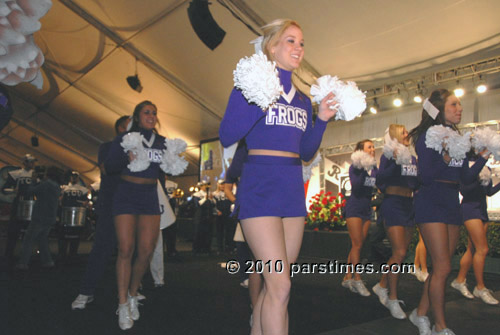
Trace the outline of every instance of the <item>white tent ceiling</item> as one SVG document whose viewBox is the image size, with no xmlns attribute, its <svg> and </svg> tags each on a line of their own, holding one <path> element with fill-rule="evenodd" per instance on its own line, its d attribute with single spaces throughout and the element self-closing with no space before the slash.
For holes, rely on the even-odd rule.
<svg viewBox="0 0 500 335">
<path fill-rule="evenodd" d="M 289 0 L 212 0 L 210 10 L 215 20 L 227 33 L 222 43 L 213 52 L 201 42 L 191 27 L 187 13 L 189 0 L 53 0 L 52 9 L 41 19 L 42 29 L 34 35 L 45 56 L 43 90 L 38 90 L 29 84 L 22 84 L 10 89 L 15 111 L 10 123 L 0 133 L 0 165 L 20 165 L 20 159 L 27 151 L 38 157 L 41 165 L 53 164 L 80 171 L 88 181 L 98 180 L 96 158 L 98 145 L 114 136 L 113 124 L 119 116 L 130 114 L 137 103 L 143 100 L 151 100 L 158 106 L 161 124 L 160 133 L 169 137 L 181 137 L 187 141 L 191 173 L 196 173 L 199 152 L 197 146 L 201 140 L 218 137 L 218 128 L 232 84 L 232 72 L 239 59 L 253 52 L 253 48 L 248 42 L 256 37 L 247 25 L 258 31 L 260 26 L 276 18 L 285 17 L 296 19 L 303 28 L 306 44 L 306 65 L 299 76 L 310 85 L 316 76 L 330 74 L 357 81 L 361 88 L 366 89 L 394 79 L 407 78 L 500 55 L 500 0 L 356 0 L 315 0 L 311 1 Z M 141 94 L 132 90 L 124 79 L 135 73 L 136 60 L 138 74 L 144 88 Z M 35 148 L 31 146 L 30 137 L 38 133 L 40 145 Z"/>
</svg>

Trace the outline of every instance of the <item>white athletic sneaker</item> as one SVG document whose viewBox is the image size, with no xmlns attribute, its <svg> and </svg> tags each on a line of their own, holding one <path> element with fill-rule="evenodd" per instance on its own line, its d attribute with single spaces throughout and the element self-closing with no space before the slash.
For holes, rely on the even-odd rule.
<svg viewBox="0 0 500 335">
<path fill-rule="evenodd" d="M 474 297 L 468 289 L 466 285 L 466 281 L 465 281 L 462 283 L 457 282 L 456 279 L 451 282 L 450 286 L 455 289 L 459 291 L 463 296 L 469 299 L 473 299 Z"/>
<path fill-rule="evenodd" d="M 351 279 L 346 279 L 348 280 L 343 280 L 341 284 L 343 286 L 341 287 L 348 288 L 351 292 L 355 292 L 352 286 L 352 284 L 353 280 Z"/>
<path fill-rule="evenodd" d="M 71 306 L 72 310 L 79 309 L 83 310 L 84 309 L 85 309 L 87 304 L 91 303 L 94 299 L 94 296 L 92 295 L 90 296 L 79 294 L 74 301 L 73 301 Z"/>
<path fill-rule="evenodd" d="M 490 290 L 486 288 L 484 288 L 481 290 L 477 289 L 477 287 L 475 287 L 473 291 L 474 296 L 479 298 L 484 302 L 488 304 L 493 305 L 499 304 L 499 301 L 493 297 Z"/>
<path fill-rule="evenodd" d="M 401 300 L 394 299 L 396 300 L 387 299 L 387 305 L 386 305 L 390 312 L 393 317 L 397 319 L 406 319 L 406 317 L 407 317 L 405 313 L 401 308 L 399 303 L 405 303 Z"/>
<path fill-rule="evenodd" d="M 386 288 L 381 287 L 379 283 L 377 283 L 372 289 L 375 294 L 377 295 L 380 302 L 380 303 L 386 307 L 388 307 L 387 304 L 388 299 L 389 301 L 388 294 L 388 289 Z"/>
<path fill-rule="evenodd" d="M 146 299 L 146 297 L 142 294 L 139 292 L 137 292 L 137 296 L 136 297 L 138 301 L 141 301 Z"/>
<path fill-rule="evenodd" d="M 118 324 L 119 322 L 119 326 L 122 330 L 126 330 L 132 328 L 134 322 L 131 317 L 130 312 L 130 307 L 128 302 L 124 304 L 119 304 L 116 313 L 119 317 Z"/>
<path fill-rule="evenodd" d="M 352 291 L 358 293 L 361 295 L 367 297 L 365 296 L 370 296 L 371 294 L 366 287 L 363 282 L 364 281 L 358 280 L 353 280 L 352 283 L 352 289 L 355 291 Z"/>
<path fill-rule="evenodd" d="M 452 330 L 448 328 L 442 329 L 442 330 L 438 332 L 435 330 L 435 326 L 433 326 L 431 335 L 456 335 Z"/>
<path fill-rule="evenodd" d="M 138 296 L 131 297 L 133 296 L 128 295 L 128 303 L 130 307 L 130 315 L 131 319 L 135 321 L 139 320 L 140 315 L 139 310 L 138 308 L 139 304 L 137 297 Z"/>
<path fill-rule="evenodd" d="M 419 330 L 419 334 L 422 335 L 431 335 L 430 321 L 429 320 L 427 316 L 418 316 L 417 313 L 417 309 L 414 309 L 411 314 L 410 313 L 409 319 L 413 325 L 414 324 Z"/>
</svg>

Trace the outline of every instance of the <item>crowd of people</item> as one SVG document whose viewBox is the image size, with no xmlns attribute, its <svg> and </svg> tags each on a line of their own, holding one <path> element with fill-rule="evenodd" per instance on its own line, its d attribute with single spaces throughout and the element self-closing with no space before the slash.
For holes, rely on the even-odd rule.
<svg viewBox="0 0 500 335">
<path fill-rule="evenodd" d="M 242 274 L 241 285 L 248 288 L 252 307 L 251 334 L 289 334 L 288 305 L 291 290 L 290 265 L 296 261 L 301 247 L 306 211 L 302 162 L 311 161 L 319 149 L 327 124 L 338 112 L 338 100 L 332 92 L 322 99 L 314 119 L 311 100 L 293 84 L 304 56 L 304 39 L 300 24 L 290 20 L 276 20 L 263 27 L 262 51 L 276 66 L 283 93 L 269 109 L 292 111 L 293 117 L 277 118 L 253 103 L 237 87 L 232 90 L 219 130 L 220 140 L 224 147 L 239 144 L 224 180 L 219 181 L 215 192 L 210 192 L 210 183 L 200 182 L 198 191 L 192 194 L 194 231 L 193 253 L 206 253 L 210 251 L 213 229 L 210 218 L 214 216 L 217 235 L 217 250 L 221 253 L 236 249 L 239 260 L 253 259 L 281 266 L 281 271 L 265 271 L 261 274 Z M 486 150 L 470 152 L 466 158 L 457 161 L 445 150 L 438 152 L 425 145 L 429 128 L 440 125 L 458 132 L 462 111 L 460 100 L 446 89 L 437 89 L 430 94 L 419 125 L 409 131 L 401 124 L 389 124 L 385 137 L 386 149 L 377 165 L 374 143 L 367 138 L 356 145 L 349 171 L 352 192 L 344 209 L 351 246 L 346 260 L 350 264 L 361 263 L 361 252 L 372 218 L 372 198 L 377 189 L 383 196 L 379 214 L 392 248 L 388 264 L 403 264 L 414 229 L 418 227 L 420 239 L 415 254 L 416 276 L 424 282 L 420 304 L 408 314 L 401 308 L 398 292 L 399 274 L 391 272 L 383 275 L 372 290 L 394 318 L 411 320 L 421 335 L 454 335 L 446 323 L 444 309 L 444 291 L 458 239 L 460 226 L 465 224 L 469 235 L 468 247 L 460 262 L 460 272 L 450 285 L 468 298 L 478 297 L 488 304 L 499 304 L 485 285 L 483 278 L 484 263 L 488 247 L 486 240 L 487 223 L 486 198 L 499 190 L 500 186 L 479 179 L 490 153 Z M 141 282 L 148 267 L 163 269 L 163 259 L 154 261 L 153 252 L 161 240 L 160 219 L 163 214 L 159 190 L 167 191 L 163 156 L 169 145 L 156 129 L 158 122 L 157 108 L 151 101 L 143 101 L 135 107 L 132 116 L 120 118 L 115 125 L 117 137 L 99 148 L 98 162 L 101 175 L 95 239 L 78 295 L 72 305 L 72 309 L 82 309 L 94 299 L 94 291 L 113 253 L 117 248 L 116 273 L 118 300 L 118 324 L 122 330 L 130 329 L 140 317 Z M 18 268 L 27 269 L 34 242 L 38 240 L 43 266 L 53 266 L 47 241 L 48 232 L 56 220 L 58 203 L 67 208 L 86 207 L 88 192 L 78 182 L 78 172 L 72 173 L 70 183 L 63 188 L 59 186 L 54 169 L 49 167 L 44 176 L 33 176 L 34 157 L 26 155 L 24 168 L 12 174 L 17 194 L 14 208 L 22 201 L 36 198 L 31 221 L 26 231 Z M 363 296 L 371 295 L 358 272 L 345 274 L 341 286 Z M 78 248 L 78 239 L 72 229 L 63 226 L 60 231 L 60 249 L 64 256 L 69 243 L 70 254 Z M 12 257 L 20 226 L 12 218 L 6 254 Z M 139 134 L 141 150 L 125 150 L 131 134 Z M 476 286 L 471 294 L 467 288 L 465 278 L 471 266 L 474 271 Z M 163 275 L 159 275 L 154 284 L 163 285 Z M 427 252 L 433 265 L 427 270 Z M 433 316 L 434 326 L 427 317 L 430 310 Z M 409 147 L 415 148 L 416 156 L 410 154 Z M 461 204 L 458 192 L 464 196 Z"/>
</svg>

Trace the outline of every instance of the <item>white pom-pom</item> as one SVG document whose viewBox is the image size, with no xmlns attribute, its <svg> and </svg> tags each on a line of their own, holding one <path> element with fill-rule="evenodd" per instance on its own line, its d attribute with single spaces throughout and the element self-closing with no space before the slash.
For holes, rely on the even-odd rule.
<svg viewBox="0 0 500 335">
<path fill-rule="evenodd" d="M 311 86 L 311 90 L 310 92 L 313 97 L 314 102 L 319 103 L 323 100 L 325 96 L 332 92 L 334 93 L 339 104 L 338 111 L 335 116 L 335 120 L 342 120 L 351 121 L 363 112 L 366 108 L 366 96 L 363 92 L 359 90 L 355 82 L 349 81 L 345 83 L 340 80 L 335 76 L 326 75 L 317 79 L 317 84 Z"/>
<path fill-rule="evenodd" d="M 144 138 L 143 135 L 138 132 L 130 132 L 123 136 L 122 140 L 121 145 L 124 149 L 125 152 L 136 149 L 140 147 L 142 147 L 142 143 Z"/>
<path fill-rule="evenodd" d="M 278 100 L 283 90 L 280 83 L 275 63 L 268 61 L 267 57 L 261 51 L 249 57 L 243 57 L 238 63 L 236 68 L 233 73 L 234 86 L 241 90 L 248 102 L 257 104 L 260 108 L 264 110 Z"/>
<path fill-rule="evenodd" d="M 186 150 L 187 144 L 184 140 L 177 138 L 173 139 L 169 139 L 165 138 L 165 144 L 167 149 L 163 150 L 162 161 L 160 167 L 164 172 L 173 175 L 179 175 L 183 173 L 187 167 L 188 163 L 185 158 L 179 155 Z"/>
<path fill-rule="evenodd" d="M 430 127 L 427 131 L 425 141 L 426 147 L 438 151 L 440 154 L 444 148 L 444 139 L 450 136 L 451 129 L 447 127 L 440 125 Z"/>
<path fill-rule="evenodd" d="M 303 164 L 303 180 L 305 184 L 308 180 L 309 181 L 313 174 L 312 171 L 312 169 L 319 165 L 319 164 L 321 161 L 321 155 L 319 154 L 317 154 L 310 164 Z"/>
<path fill-rule="evenodd" d="M 463 135 L 462 135 L 450 128 L 439 125 L 430 127 L 427 131 L 425 143 L 427 147 L 442 153 L 443 149 L 447 151 L 449 155 L 452 159 L 460 160 L 465 158 L 468 151 L 470 151 L 471 146 L 470 137 L 470 131 Z"/>
<path fill-rule="evenodd" d="M 124 152 L 131 152 L 135 155 L 135 159 L 130 162 L 127 166 L 131 172 L 138 172 L 146 170 L 150 164 L 149 157 L 142 144 L 144 138 L 143 135 L 138 132 L 131 132 L 124 135 L 120 144 L 124 148 Z"/>
<path fill-rule="evenodd" d="M 187 147 L 187 143 L 182 139 L 178 138 L 170 139 L 166 138 L 165 141 L 165 145 L 168 149 L 171 152 L 176 155 L 178 155 L 185 151 Z"/>
<path fill-rule="evenodd" d="M 390 159 L 394 159 L 394 152 L 396 155 L 395 162 L 399 165 L 405 165 L 410 164 L 412 160 L 412 156 L 408 148 L 404 145 L 400 143 L 396 140 L 392 139 L 388 133 L 386 133 L 385 138 L 385 143 L 383 149 L 383 153 L 386 158 Z"/>
<path fill-rule="evenodd" d="M 352 164 L 358 169 L 365 169 L 366 171 L 370 171 L 375 165 L 376 167 L 376 161 L 374 157 L 367 153 L 363 151 L 359 150 L 353 152 L 351 156 Z"/>
<path fill-rule="evenodd" d="M 479 179 L 482 186 L 488 186 L 492 180 L 492 174 L 490 170 L 487 166 L 484 166 L 479 175 Z"/>
<path fill-rule="evenodd" d="M 465 133 L 463 136 L 458 133 L 453 131 L 452 133 L 453 135 L 445 139 L 446 147 L 450 157 L 457 160 L 461 160 L 465 158 L 468 151 L 470 151 L 471 147 L 470 137 L 471 133 L 469 132 Z"/>
<path fill-rule="evenodd" d="M 130 170 L 132 172 L 140 172 L 146 170 L 150 165 L 150 163 L 148 155 L 145 149 L 142 146 L 132 150 L 131 151 L 136 155 L 135 159 L 130 162 L 127 166 Z"/>
<path fill-rule="evenodd" d="M 177 155 L 167 149 L 163 151 L 162 162 L 160 165 L 160 167 L 165 173 L 173 175 L 180 175 L 187 169 L 188 163 L 185 158 Z"/>
<path fill-rule="evenodd" d="M 479 128 L 474 131 L 472 139 L 472 145 L 477 153 L 485 149 L 486 149 L 493 154 L 496 161 L 500 160 L 500 134 L 493 130 L 489 128 Z"/>
</svg>

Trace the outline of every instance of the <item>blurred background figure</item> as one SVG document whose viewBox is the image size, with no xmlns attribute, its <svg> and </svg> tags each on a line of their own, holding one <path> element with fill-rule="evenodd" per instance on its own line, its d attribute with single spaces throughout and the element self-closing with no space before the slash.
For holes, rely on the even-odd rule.
<svg viewBox="0 0 500 335">
<path fill-rule="evenodd" d="M 216 227 L 217 241 L 218 253 L 232 252 L 234 248 L 232 240 L 234 233 L 235 228 L 234 221 L 230 218 L 231 210 L 231 206 L 232 202 L 228 199 L 224 191 L 224 179 L 219 179 L 217 185 L 217 190 L 213 194 L 215 201 L 217 215 L 216 218 Z"/>
<path fill-rule="evenodd" d="M 195 211 L 193 220 L 194 224 L 194 234 L 193 251 L 195 254 L 204 253 L 210 253 L 212 229 L 212 219 L 215 202 L 211 193 L 210 195 L 210 184 L 202 180 L 197 186 L 200 190 L 193 194 L 192 199 L 195 205 Z"/>
<path fill-rule="evenodd" d="M 90 191 L 80 183 L 80 174 L 76 171 L 71 171 L 70 180 L 68 184 L 62 187 L 61 207 L 61 220 L 59 230 L 59 259 L 64 262 L 70 259 L 74 259 L 76 258 L 81 236 L 85 226 L 86 211 L 89 201 L 88 196 Z M 68 244 L 69 246 L 69 255 L 68 252 Z"/>
<path fill-rule="evenodd" d="M 38 241 L 42 267 L 53 267 L 54 265 L 51 255 L 48 242 L 48 236 L 51 228 L 55 226 L 59 199 L 61 191 L 59 183 L 60 175 L 60 171 L 57 167 L 51 166 L 47 169 L 45 177 L 44 175 L 42 180 L 36 180 L 28 189 L 26 194 L 35 196 L 36 200 L 33 207 L 32 219 L 25 233 L 22 250 L 19 262 L 16 267 L 21 270 L 27 270 L 34 243 Z"/>
<path fill-rule="evenodd" d="M 11 216 L 9 222 L 7 236 L 7 242 L 5 251 L 5 255 L 11 264 L 13 262 L 14 252 L 16 244 L 22 229 L 25 228 L 31 219 L 31 215 L 34 204 L 34 199 L 33 195 L 28 193 L 28 189 L 32 182 L 32 177 L 37 159 L 30 154 L 26 154 L 22 159 L 23 168 L 9 172 L 8 178 L 2 189 L 2 194 L 9 194 L 16 193 L 11 208 Z"/>
</svg>

